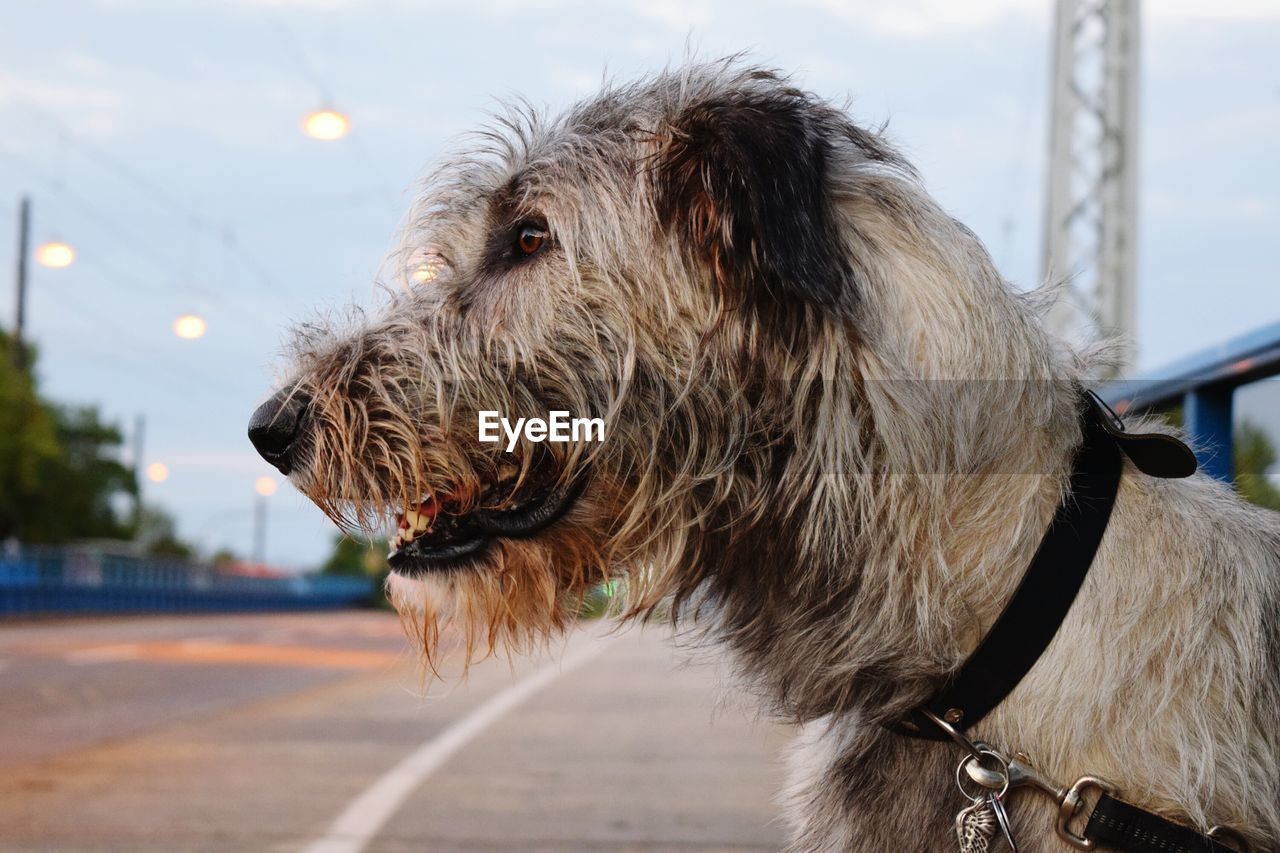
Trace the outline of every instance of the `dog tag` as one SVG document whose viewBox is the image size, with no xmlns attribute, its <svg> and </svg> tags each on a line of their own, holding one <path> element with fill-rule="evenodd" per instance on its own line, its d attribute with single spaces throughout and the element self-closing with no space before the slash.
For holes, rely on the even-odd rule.
<svg viewBox="0 0 1280 853">
<path fill-rule="evenodd" d="M 976 800 L 956 814 L 955 825 L 960 853 L 988 853 L 991 841 L 1000 827 L 996 813 L 986 797 Z"/>
</svg>

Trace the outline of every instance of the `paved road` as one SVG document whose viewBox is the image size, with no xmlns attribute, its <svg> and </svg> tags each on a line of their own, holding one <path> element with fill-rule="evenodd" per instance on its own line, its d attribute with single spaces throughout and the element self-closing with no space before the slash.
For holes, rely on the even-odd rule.
<svg viewBox="0 0 1280 853">
<path fill-rule="evenodd" d="M 484 662 L 464 684 L 434 685 L 426 694 L 395 619 L 386 613 L 167 617 L 0 623 L 0 851 L 292 851 L 342 853 L 409 851 L 776 851 L 784 837 L 771 796 L 780 783 L 779 754 L 783 733 L 717 702 L 716 675 L 706 667 L 680 667 L 661 631 L 632 629 L 613 639 L 588 626 L 549 659 Z"/>
</svg>

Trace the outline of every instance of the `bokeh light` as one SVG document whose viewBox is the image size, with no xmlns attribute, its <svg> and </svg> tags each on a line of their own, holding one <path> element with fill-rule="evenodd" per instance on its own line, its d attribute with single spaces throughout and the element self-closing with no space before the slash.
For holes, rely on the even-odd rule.
<svg viewBox="0 0 1280 853">
<path fill-rule="evenodd" d="M 421 284 L 430 282 L 437 278 L 445 266 L 445 259 L 439 253 L 418 247 L 411 255 L 408 262 L 409 276 L 414 283 Z"/>
<path fill-rule="evenodd" d="M 416 283 L 426 283 L 431 281 L 437 277 L 440 268 L 438 264 L 427 262 L 420 265 L 413 270 L 412 277 Z"/>
<path fill-rule="evenodd" d="M 156 483 L 161 483 L 168 479 L 169 475 L 169 468 L 165 464 L 158 462 L 152 462 L 146 468 L 146 475 L 149 480 Z"/>
<path fill-rule="evenodd" d="M 64 268 L 70 266 L 75 258 L 75 250 L 67 244 L 59 241 L 51 241 L 39 246 L 36 251 L 37 262 L 44 267 L 53 268 Z"/>
<path fill-rule="evenodd" d="M 173 329 L 175 334 L 180 338 L 190 340 L 197 339 L 203 336 L 208 328 L 204 319 L 196 315 L 183 315 L 174 322 Z"/>
<path fill-rule="evenodd" d="M 277 489 L 278 485 L 275 479 L 269 476 L 264 476 L 258 478 L 255 482 L 255 491 L 260 495 L 265 497 L 274 494 Z"/>
<path fill-rule="evenodd" d="M 324 109 L 314 112 L 306 116 L 303 122 L 304 131 L 314 139 L 328 141 L 339 139 L 347 135 L 350 130 L 350 121 L 346 115 L 333 110 Z"/>
</svg>

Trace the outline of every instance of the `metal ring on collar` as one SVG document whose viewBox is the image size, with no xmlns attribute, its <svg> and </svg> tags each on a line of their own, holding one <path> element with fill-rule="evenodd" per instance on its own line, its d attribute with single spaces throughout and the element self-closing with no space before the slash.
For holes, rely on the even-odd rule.
<svg viewBox="0 0 1280 853">
<path fill-rule="evenodd" d="M 971 800 L 976 801 L 993 794 L 998 799 L 1002 799 L 1008 791 L 1010 784 L 1010 774 L 1007 760 L 994 750 L 987 748 L 979 748 L 977 754 L 964 756 L 958 764 L 955 772 L 957 785 L 963 795 Z M 980 780 L 967 766 L 972 762 L 977 762 L 981 771 L 999 779 L 1000 785 L 989 785 Z M 970 794 L 966 788 L 963 781 L 965 776 L 983 788 L 982 793 L 976 796 Z M 980 764 L 986 755 L 992 758 L 1000 765 L 998 769 L 989 770 Z"/>
</svg>

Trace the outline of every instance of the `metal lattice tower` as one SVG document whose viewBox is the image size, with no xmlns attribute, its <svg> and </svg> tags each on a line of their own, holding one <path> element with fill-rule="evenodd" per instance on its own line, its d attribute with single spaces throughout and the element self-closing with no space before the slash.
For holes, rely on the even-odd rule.
<svg viewBox="0 0 1280 853">
<path fill-rule="evenodd" d="M 1056 0 L 1051 105 L 1047 212 L 1043 262 L 1046 277 L 1071 279 L 1072 287 L 1048 317 L 1052 328 L 1073 341 L 1088 341 L 1116 334 L 1126 342 L 1119 373 L 1132 367 L 1134 360 L 1137 231 L 1136 202 L 1140 0 Z"/>
</svg>

